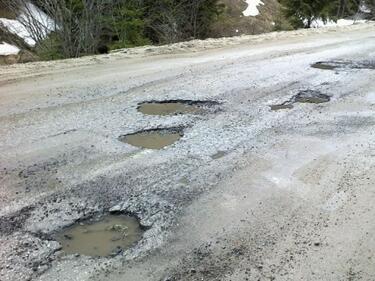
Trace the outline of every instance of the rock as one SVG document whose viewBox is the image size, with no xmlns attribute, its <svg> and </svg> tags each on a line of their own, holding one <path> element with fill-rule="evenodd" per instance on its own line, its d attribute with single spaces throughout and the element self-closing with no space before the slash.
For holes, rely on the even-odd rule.
<svg viewBox="0 0 375 281">
<path fill-rule="evenodd" d="M 109 211 L 111 213 L 121 212 L 123 209 L 122 204 L 118 204 L 120 205 L 117 205 L 111 208 Z"/>
<path fill-rule="evenodd" d="M 19 63 L 25 63 L 37 61 L 39 59 L 38 56 L 37 56 L 31 52 L 26 50 L 21 50 L 19 54 Z"/>
<path fill-rule="evenodd" d="M 2 56 L 1 54 L 0 59 L 0 65 L 8 65 L 18 63 L 20 58 L 20 55 L 10 55 Z"/>
</svg>

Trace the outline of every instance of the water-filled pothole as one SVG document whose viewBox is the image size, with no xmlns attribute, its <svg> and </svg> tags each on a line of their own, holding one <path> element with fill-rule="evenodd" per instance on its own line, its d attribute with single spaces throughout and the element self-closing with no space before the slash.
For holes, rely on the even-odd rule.
<svg viewBox="0 0 375 281">
<path fill-rule="evenodd" d="M 285 109 L 291 109 L 293 108 L 295 103 L 313 103 L 317 104 L 329 102 L 331 98 L 329 95 L 323 94 L 319 91 L 311 90 L 304 90 L 295 95 L 289 100 L 277 105 L 273 105 L 271 106 L 271 110 L 275 111 Z"/>
<path fill-rule="evenodd" d="M 152 149 L 161 149 L 167 146 L 171 145 L 179 140 L 183 137 L 183 128 L 169 128 L 167 129 L 157 129 L 147 130 L 119 137 L 119 140 L 134 146 L 143 148 Z"/>
<path fill-rule="evenodd" d="M 203 101 L 181 100 L 171 100 L 169 101 L 152 101 L 148 102 L 140 103 L 138 107 L 138 111 L 146 115 L 156 115 L 165 116 L 169 115 L 190 114 L 202 114 L 209 110 L 211 106 L 218 105 L 218 103 L 214 101 Z"/>
<path fill-rule="evenodd" d="M 347 68 L 348 69 L 375 69 L 375 61 L 343 61 L 337 60 L 339 61 L 323 61 L 312 64 L 311 67 L 323 70 L 328 70 L 343 69 Z"/>
<path fill-rule="evenodd" d="M 107 215 L 99 218 L 77 223 L 65 229 L 57 235 L 57 239 L 61 245 L 65 254 L 80 254 L 90 256 L 99 256 L 103 257 L 108 256 L 115 255 L 131 247 L 142 238 L 143 231 L 138 223 L 137 219 L 123 215 Z"/>
</svg>

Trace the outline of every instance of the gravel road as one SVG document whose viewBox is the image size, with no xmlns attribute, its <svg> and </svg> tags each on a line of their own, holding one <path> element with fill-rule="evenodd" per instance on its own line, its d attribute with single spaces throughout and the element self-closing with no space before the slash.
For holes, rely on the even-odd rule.
<svg viewBox="0 0 375 281">
<path fill-rule="evenodd" d="M 316 30 L 307 30 L 182 43 L 161 47 L 147 47 L 120 51 L 107 55 L 55 62 L 44 62 L 0 68 L 0 280 L 77 281 L 95 280 L 138 281 L 220 280 L 224 281 L 265 280 L 375 280 L 375 80 L 375 23 Z M 77 221 L 110 212 L 123 213 L 136 217 L 144 230 L 143 238 L 133 247 L 111 257 L 90 257 L 82 255 L 64 255 L 56 238 L 61 230 Z M 182 138 L 161 150 L 139 148 L 120 141 L 119 137 L 137 132 L 170 128 L 180 133 Z M 149 101 L 172 101 L 177 100 L 208 102 L 203 112 L 161 116 L 143 114 L 137 110 L 139 104 Z M 287 108 L 271 110 L 272 105 L 288 104 Z M 310 67 L 317 62 L 324 62 L 325 67 Z M 313 95 L 321 95 L 322 103 Z"/>
</svg>

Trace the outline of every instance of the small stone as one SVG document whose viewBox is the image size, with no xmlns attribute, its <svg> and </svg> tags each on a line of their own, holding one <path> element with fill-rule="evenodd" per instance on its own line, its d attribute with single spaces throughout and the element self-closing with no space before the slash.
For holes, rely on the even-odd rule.
<svg viewBox="0 0 375 281">
<path fill-rule="evenodd" d="M 113 207 L 108 211 L 111 213 L 120 212 L 122 210 L 122 206 L 120 205 L 121 204 L 117 205 Z"/>
</svg>

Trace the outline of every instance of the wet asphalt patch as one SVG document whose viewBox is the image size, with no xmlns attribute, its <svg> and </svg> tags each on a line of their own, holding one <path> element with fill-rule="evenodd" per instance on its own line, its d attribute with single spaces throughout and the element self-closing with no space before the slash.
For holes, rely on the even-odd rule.
<svg viewBox="0 0 375 281">
<path fill-rule="evenodd" d="M 191 114 L 202 114 L 209 111 L 213 107 L 219 105 L 219 103 L 215 101 L 204 101 L 182 100 L 168 100 L 166 101 L 151 101 L 145 102 L 138 104 L 137 110 L 142 113 L 146 115 L 153 115 L 166 116 L 170 115 Z"/>
<path fill-rule="evenodd" d="M 56 236 L 57 241 L 61 244 L 63 252 L 68 255 L 71 254 L 78 254 L 87 256 L 102 257 L 114 256 L 134 246 L 142 237 L 143 231 L 139 223 L 136 218 L 123 215 L 111 215 L 113 214 L 84 221 L 78 222 L 71 226 L 64 229 L 59 233 Z"/>
<path fill-rule="evenodd" d="M 375 69 L 375 61 L 348 61 L 339 60 L 335 61 L 322 61 L 312 64 L 311 67 L 314 68 L 324 70 L 348 69 Z"/>
<path fill-rule="evenodd" d="M 183 137 L 183 128 L 162 128 L 156 129 L 146 130 L 118 137 L 120 141 L 131 145 L 137 147 L 149 149 L 161 149 L 168 146 L 173 144 L 179 140 Z"/>
<path fill-rule="evenodd" d="M 275 111 L 289 109 L 293 109 L 294 106 L 292 106 L 294 105 L 287 102 L 284 104 L 285 103 L 274 105 L 272 105 L 270 106 L 272 111 Z"/>
<path fill-rule="evenodd" d="M 293 102 L 296 103 L 312 103 L 316 104 L 329 102 L 331 99 L 331 97 L 325 94 L 323 94 L 319 91 L 311 90 L 305 90 L 298 93 L 298 94 L 293 97 Z"/>
<path fill-rule="evenodd" d="M 315 104 L 326 103 L 330 101 L 331 97 L 328 95 L 324 94 L 319 91 L 313 90 L 304 90 L 295 95 L 290 99 L 280 104 L 270 106 L 272 111 L 276 111 L 286 109 L 291 109 L 293 108 L 295 103 L 308 103 Z"/>
</svg>

